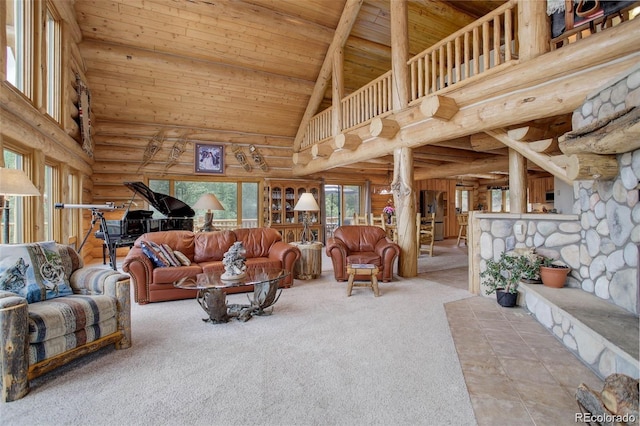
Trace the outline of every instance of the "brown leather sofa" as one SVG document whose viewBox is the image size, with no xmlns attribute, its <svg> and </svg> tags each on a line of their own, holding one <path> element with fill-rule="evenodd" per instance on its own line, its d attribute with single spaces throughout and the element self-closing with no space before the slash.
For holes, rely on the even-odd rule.
<svg viewBox="0 0 640 426">
<path fill-rule="evenodd" d="M 328 240 L 326 247 L 326 253 L 332 260 L 335 278 L 338 281 L 348 281 L 347 264 L 375 264 L 379 270 L 377 278 L 385 282 L 392 282 L 394 263 L 400 252 L 399 246 L 388 238 L 386 233 L 382 228 L 375 226 L 342 226 L 335 229 L 333 237 Z M 371 276 L 355 276 L 355 280 L 369 280 Z"/>
<path fill-rule="evenodd" d="M 246 264 L 247 268 L 271 267 L 284 269 L 290 273 L 281 283 L 280 287 L 290 287 L 293 282 L 293 270 L 295 262 L 301 256 L 298 248 L 283 241 L 279 232 L 271 228 L 242 228 L 234 230 L 195 233 L 188 231 L 169 231 L 146 233 L 139 237 L 124 260 L 122 267 L 123 271 L 129 273 L 134 291 L 134 299 L 138 304 L 191 298 L 195 297 L 196 291 L 175 288 L 174 283 L 182 278 L 193 276 L 206 271 L 224 271 L 222 260 L 225 253 L 236 241 L 242 241 L 245 249 Z M 190 266 L 155 267 L 152 261 L 144 253 L 140 243 L 144 241 L 152 241 L 159 245 L 167 244 L 172 250 L 182 252 L 191 262 Z M 229 288 L 225 292 L 230 293 L 250 291 L 254 289 L 250 285 Z"/>
</svg>

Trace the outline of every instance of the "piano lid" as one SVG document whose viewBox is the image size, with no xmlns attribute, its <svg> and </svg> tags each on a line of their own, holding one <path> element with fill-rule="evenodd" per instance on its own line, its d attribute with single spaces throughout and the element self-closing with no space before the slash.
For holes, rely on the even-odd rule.
<svg viewBox="0 0 640 426">
<path fill-rule="evenodd" d="M 142 182 L 124 182 L 125 187 L 126 186 L 134 192 L 139 194 L 143 197 L 156 209 L 166 216 L 171 217 L 192 217 L 196 214 L 193 209 L 185 203 L 171 196 L 159 193 L 153 191 Z"/>
</svg>

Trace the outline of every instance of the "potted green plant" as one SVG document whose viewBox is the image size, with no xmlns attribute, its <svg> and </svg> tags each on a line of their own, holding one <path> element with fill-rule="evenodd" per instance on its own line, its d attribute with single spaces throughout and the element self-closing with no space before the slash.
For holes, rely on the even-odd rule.
<svg viewBox="0 0 640 426">
<path fill-rule="evenodd" d="M 570 270 L 569 266 L 559 261 L 548 258 L 544 258 L 543 262 L 540 266 L 540 275 L 543 285 L 554 288 L 561 288 L 565 286 L 567 275 L 569 274 Z"/>
<path fill-rule="evenodd" d="M 493 294 L 495 291 L 498 304 L 504 307 L 512 307 L 516 305 L 517 295 L 517 289 L 521 278 L 523 262 L 520 255 L 514 255 L 503 252 L 498 260 L 490 259 L 486 261 L 486 269 L 480 275 L 483 284 L 487 286 L 486 294 Z"/>
<path fill-rule="evenodd" d="M 529 252 L 522 254 L 519 258 L 521 270 L 521 277 L 523 282 L 532 284 L 537 284 L 541 283 L 540 274 L 540 266 L 542 265 L 544 258 L 533 251 L 529 251 Z"/>
</svg>

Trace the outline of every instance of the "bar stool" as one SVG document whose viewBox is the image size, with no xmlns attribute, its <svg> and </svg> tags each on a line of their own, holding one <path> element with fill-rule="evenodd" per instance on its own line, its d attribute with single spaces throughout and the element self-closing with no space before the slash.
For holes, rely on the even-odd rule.
<svg viewBox="0 0 640 426">
<path fill-rule="evenodd" d="M 463 214 L 457 214 L 457 219 L 459 226 L 459 232 L 457 241 L 457 245 L 459 245 L 461 240 L 464 240 L 466 246 L 467 237 L 468 223 L 468 215 L 469 214 L 465 213 Z"/>
</svg>

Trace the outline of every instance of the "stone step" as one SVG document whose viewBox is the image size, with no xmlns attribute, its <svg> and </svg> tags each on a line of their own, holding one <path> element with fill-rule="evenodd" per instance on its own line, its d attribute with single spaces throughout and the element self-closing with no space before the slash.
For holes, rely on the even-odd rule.
<svg viewBox="0 0 640 426">
<path fill-rule="evenodd" d="M 519 287 L 519 304 L 525 308 L 544 326 L 548 329 L 571 351 L 603 379 L 615 372 L 638 378 L 640 373 L 640 319 L 633 314 L 594 295 L 577 288 L 566 287 L 558 289 L 536 284 L 527 284 L 521 283 Z"/>
</svg>

